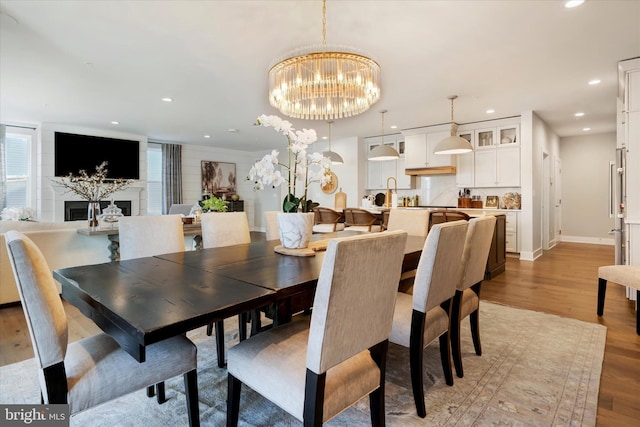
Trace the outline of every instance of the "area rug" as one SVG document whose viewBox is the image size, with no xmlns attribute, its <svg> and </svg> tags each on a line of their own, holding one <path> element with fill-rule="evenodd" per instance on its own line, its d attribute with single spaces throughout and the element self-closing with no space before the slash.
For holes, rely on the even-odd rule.
<svg viewBox="0 0 640 427">
<path fill-rule="evenodd" d="M 386 420 L 388 426 L 595 426 L 598 392 L 607 330 L 604 326 L 481 301 L 481 322 L 482 356 L 475 355 L 469 331 L 468 318 L 463 321 L 462 338 L 464 378 L 454 377 L 454 386 L 446 386 L 441 368 L 437 340 L 425 350 L 424 364 L 427 417 L 423 419 L 416 415 L 411 391 L 408 349 L 391 344 L 389 348 L 386 385 Z M 71 417 L 71 426 L 171 426 L 188 425 L 182 376 L 166 382 L 168 402 L 160 406 L 142 390 Z M 203 327 L 187 334 L 198 346 L 198 377 L 201 425 L 206 426 L 224 426 L 226 419 L 226 370 L 217 368 L 214 337 L 207 337 Z M 0 368 L 0 403 L 40 403 L 34 359 L 30 359 Z M 240 426 L 297 426 L 301 423 L 247 387 L 242 388 Z M 325 425 L 331 426 L 370 426 L 368 399 L 364 399 Z M 236 319 L 229 319 L 225 325 L 228 346 L 237 341 Z"/>
</svg>

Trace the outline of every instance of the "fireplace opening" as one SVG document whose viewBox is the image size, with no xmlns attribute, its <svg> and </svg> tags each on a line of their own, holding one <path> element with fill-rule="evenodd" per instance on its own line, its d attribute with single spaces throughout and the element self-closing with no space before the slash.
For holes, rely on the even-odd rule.
<svg viewBox="0 0 640 427">
<path fill-rule="evenodd" d="M 65 201 L 64 210 L 65 210 L 64 221 L 88 220 L 88 201 Z M 122 214 L 126 216 L 131 216 L 131 201 L 119 201 L 117 200 L 113 202 L 122 210 Z M 110 201 L 100 201 L 101 212 L 110 204 Z"/>
</svg>

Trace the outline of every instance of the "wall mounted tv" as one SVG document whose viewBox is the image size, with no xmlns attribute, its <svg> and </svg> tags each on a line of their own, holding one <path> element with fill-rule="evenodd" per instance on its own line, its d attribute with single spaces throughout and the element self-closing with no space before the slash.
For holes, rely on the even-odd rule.
<svg viewBox="0 0 640 427">
<path fill-rule="evenodd" d="M 63 177 L 72 174 L 77 176 L 80 170 L 84 170 L 90 175 L 94 172 L 96 167 L 104 161 L 108 162 L 107 167 L 107 179 L 140 179 L 139 166 L 140 161 L 139 148 L 139 141 L 73 134 L 69 133 L 55 132 L 54 167 L 54 173 L 56 177 Z"/>
</svg>

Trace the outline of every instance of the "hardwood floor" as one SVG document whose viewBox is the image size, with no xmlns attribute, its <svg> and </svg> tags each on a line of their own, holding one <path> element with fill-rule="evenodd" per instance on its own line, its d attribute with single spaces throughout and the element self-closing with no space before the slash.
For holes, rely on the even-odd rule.
<svg viewBox="0 0 640 427">
<path fill-rule="evenodd" d="M 506 272 L 482 284 L 481 299 L 502 303 L 510 306 L 549 313 L 604 325 L 608 328 L 598 404 L 597 426 L 637 426 L 640 418 L 640 336 L 636 335 L 634 302 L 626 300 L 623 287 L 613 284 L 608 285 L 603 318 L 599 318 L 596 313 L 597 291 L 597 266 L 613 264 L 613 247 L 608 246 L 566 243 L 561 243 L 534 262 L 521 261 L 516 258 L 508 258 Z M 33 357 L 28 330 L 20 307 L 6 307 L 0 310 L 0 366 Z M 69 319 L 69 332 L 71 341 L 96 333 L 100 330 L 90 321 L 85 318 L 73 307 L 65 303 Z"/>
</svg>

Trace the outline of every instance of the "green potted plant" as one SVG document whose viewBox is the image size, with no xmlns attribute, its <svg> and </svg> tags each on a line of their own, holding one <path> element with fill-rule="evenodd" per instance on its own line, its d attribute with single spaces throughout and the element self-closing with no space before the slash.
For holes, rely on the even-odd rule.
<svg viewBox="0 0 640 427">
<path fill-rule="evenodd" d="M 228 202 L 213 195 L 207 199 L 200 202 L 203 212 L 210 212 L 214 211 L 219 212 L 226 212 L 228 209 Z"/>
</svg>

